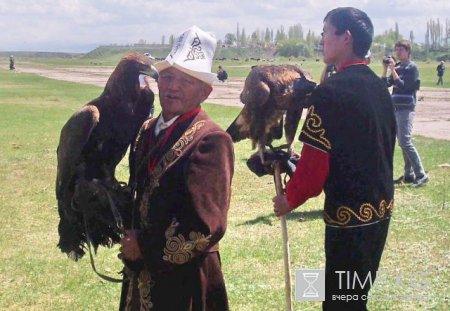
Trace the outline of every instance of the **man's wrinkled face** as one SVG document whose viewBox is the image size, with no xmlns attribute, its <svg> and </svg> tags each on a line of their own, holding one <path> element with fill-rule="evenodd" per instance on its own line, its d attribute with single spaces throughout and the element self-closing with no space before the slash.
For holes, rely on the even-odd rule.
<svg viewBox="0 0 450 311">
<path fill-rule="evenodd" d="M 173 67 L 171 67 L 160 72 L 158 82 L 160 103 L 162 108 L 162 113 L 165 121 L 169 120 L 175 116 L 183 114 L 190 111 L 200 105 L 209 95 L 212 90 L 211 86 L 177 69 Z"/>
</svg>

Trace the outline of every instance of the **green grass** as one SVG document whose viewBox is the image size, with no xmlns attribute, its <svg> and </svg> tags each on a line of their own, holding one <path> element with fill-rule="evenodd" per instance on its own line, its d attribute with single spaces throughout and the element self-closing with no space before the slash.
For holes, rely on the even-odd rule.
<svg viewBox="0 0 450 311">
<path fill-rule="evenodd" d="M 61 127 L 80 106 L 101 93 L 101 88 L 72 83 L 56 81 L 35 76 L 0 70 L 0 143 L 2 150 L 0 157 L 0 290 L 0 310 L 116 310 L 121 286 L 100 280 L 92 271 L 87 257 L 76 263 L 71 261 L 56 248 L 58 219 L 54 190 L 56 166 L 56 148 Z M 380 269 L 389 275 L 419 271 L 429 273 L 430 287 L 425 298 L 415 301 L 369 301 L 370 310 L 445 310 L 449 309 L 450 209 L 450 169 L 438 166 L 450 160 L 450 142 L 416 136 L 415 142 L 430 176 L 430 184 L 422 189 L 396 188 L 396 207 Z M 284 305 L 284 281 L 280 223 L 273 215 L 271 199 L 274 195 L 274 185 L 271 177 L 257 178 L 246 167 L 245 160 L 252 151 L 248 140 L 235 144 L 236 163 L 228 230 L 220 245 L 224 272 L 232 310 L 282 310 Z M 322 194 L 288 216 L 292 268 L 324 268 L 324 252 L 323 248 L 324 226 L 321 214 L 323 198 Z M 122 268 L 117 256 L 117 246 L 112 249 L 100 249 L 96 261 L 99 269 L 113 275 Z M 222 127 L 227 127 L 239 112 L 239 108 L 204 104 L 204 108 Z M 295 302 L 295 310 L 320 310 L 320 303 Z M 388 294 L 418 293 L 414 288 L 390 288 Z M 400 175 L 402 164 L 400 153 L 397 147 L 395 159 L 395 176 Z M 127 180 L 127 168 L 124 160 L 118 170 L 119 179 Z"/>
<path fill-rule="evenodd" d="M 252 65 L 270 64 L 274 65 L 285 64 L 293 64 L 309 71 L 315 80 L 319 80 L 324 65 L 321 59 L 317 61 L 314 59 L 306 59 L 304 62 L 302 58 L 292 58 L 290 59 L 282 57 L 283 58 L 277 58 L 272 62 L 259 62 L 252 60 L 245 61 L 244 59 L 239 61 L 228 60 L 222 61 L 214 61 L 213 66 L 215 72 L 220 64 L 228 73 L 229 78 L 246 78 Z M 62 58 L 24 59 L 23 61 L 27 63 L 33 63 L 34 66 L 53 67 L 65 67 L 88 66 L 92 67 L 99 66 L 106 66 L 113 67 L 117 65 L 122 55 L 113 54 L 100 58 L 78 58 L 68 59 Z M 436 87 L 437 76 L 436 71 L 437 62 L 431 61 L 426 62 L 417 62 L 419 69 L 421 82 L 421 86 L 428 87 Z M 381 73 L 381 60 L 374 59 L 370 65 L 373 71 L 380 76 Z M 444 74 L 444 83 L 443 87 L 450 88 L 450 73 Z M 0 68 L 7 68 L 8 64 L 7 59 L 0 58 Z M 19 68 L 22 60 L 16 60 L 16 67 Z"/>
<path fill-rule="evenodd" d="M 73 58 L 55 57 L 50 56 L 37 58 L 21 56 L 16 57 L 16 67 L 19 68 L 22 62 L 31 63 L 35 66 L 53 67 L 96 66 L 107 66 L 114 67 L 118 62 L 122 56 L 126 54 L 125 50 L 121 51 L 107 50 L 103 54 L 100 48 L 99 53 L 93 53 L 83 56 L 74 56 Z M 222 61 L 215 60 L 213 63 L 213 70 L 217 70 L 218 66 L 221 65 L 227 70 L 230 78 L 234 77 L 245 78 L 253 65 L 264 64 L 295 64 L 309 71 L 317 81 L 320 77 L 321 73 L 324 66 L 321 55 L 316 58 L 304 58 L 302 57 L 296 58 L 276 57 L 273 62 L 251 60 L 251 59 L 242 58 L 238 61 L 230 59 Z M 439 63 L 435 61 L 419 62 L 418 60 L 417 64 L 419 68 L 421 81 L 421 86 L 430 87 L 436 86 L 437 77 L 436 74 L 436 67 Z M 370 67 L 378 74 L 382 73 L 381 60 L 377 59 L 373 59 Z M 0 56 L 0 68 L 8 68 L 10 59 L 6 56 Z M 444 83 L 443 87 L 450 88 L 450 80 L 448 71 L 444 76 Z"/>
</svg>

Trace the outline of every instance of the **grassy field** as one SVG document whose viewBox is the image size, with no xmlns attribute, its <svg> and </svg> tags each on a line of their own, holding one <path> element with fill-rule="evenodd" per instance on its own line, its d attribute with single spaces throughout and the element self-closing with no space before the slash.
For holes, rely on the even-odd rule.
<svg viewBox="0 0 450 311">
<path fill-rule="evenodd" d="M 87 101 L 99 95 L 101 88 L 51 80 L 36 76 L 0 70 L 0 143 L 2 150 L 0 157 L 0 290 L 0 310 L 116 310 L 121 286 L 100 280 L 92 271 L 87 257 L 76 263 L 71 261 L 56 248 L 58 219 L 54 190 L 56 166 L 56 148 L 61 128 L 71 114 Z M 414 190 L 407 187 L 396 188 L 396 207 L 380 269 L 388 278 L 386 286 L 373 290 L 374 295 L 395 297 L 384 301 L 369 301 L 370 310 L 448 310 L 450 306 L 450 235 L 450 169 L 438 165 L 450 162 L 450 142 L 419 137 L 414 139 L 430 176 L 430 184 L 426 187 Z M 232 310 L 278 311 L 284 308 L 283 252 L 281 246 L 281 233 L 279 221 L 273 216 L 271 199 L 274 194 L 274 184 L 270 177 L 257 178 L 246 168 L 245 161 L 251 152 L 249 140 L 235 145 L 236 165 L 228 230 L 220 246 L 225 276 Z M 291 245 L 292 268 L 324 268 L 323 236 L 324 226 L 321 214 L 323 198 L 322 194 L 288 216 L 288 222 Z M 96 258 L 98 269 L 112 275 L 121 269 L 121 263 L 116 257 L 118 250 L 114 248 L 100 250 Z M 227 127 L 239 112 L 238 108 L 204 104 L 204 108 L 222 127 Z M 320 303 L 295 302 L 295 310 L 320 310 Z M 397 147 L 395 159 L 395 177 L 401 173 L 402 160 Z M 126 180 L 128 167 L 122 163 L 118 170 L 119 179 Z M 395 275 L 403 276 L 402 284 L 396 283 Z M 415 286 L 419 278 L 426 286 Z"/>
<path fill-rule="evenodd" d="M 230 77 L 246 77 L 250 71 L 251 65 L 258 64 L 284 64 L 288 63 L 297 65 L 309 71 L 316 81 L 319 79 L 324 66 L 321 60 L 317 61 L 310 59 L 303 61 L 299 59 L 288 59 L 282 58 L 272 62 L 247 62 L 243 61 L 239 62 L 229 60 L 220 62 L 216 61 L 212 68 L 217 68 L 219 64 L 226 69 Z M 417 62 L 419 69 L 421 82 L 421 86 L 430 87 L 436 86 L 437 79 L 436 70 L 437 62 Z M 376 74 L 381 75 L 382 69 L 381 61 L 376 59 L 369 65 Z M 450 87 L 450 74 L 446 73 L 444 77 L 444 83 L 443 87 Z"/>
<path fill-rule="evenodd" d="M 238 61 L 229 59 L 222 61 L 215 60 L 213 64 L 213 70 L 217 70 L 217 66 L 221 65 L 226 69 L 230 77 L 234 77 L 245 78 L 253 65 L 262 64 L 295 64 L 309 71 L 317 81 L 320 77 L 324 65 L 320 56 L 316 59 L 310 58 L 306 59 L 300 58 L 294 58 L 276 57 L 273 62 L 250 60 L 242 59 Z M 34 66 L 64 67 L 79 66 L 115 66 L 123 55 L 120 53 L 114 53 L 110 51 L 103 55 L 96 55 L 81 57 L 65 58 L 59 57 L 43 57 L 39 58 L 21 57 L 16 57 L 16 68 L 20 68 L 22 62 L 28 63 L 32 62 Z M 431 87 L 435 86 L 437 81 L 436 70 L 438 62 L 434 61 L 428 61 L 426 62 L 417 62 L 419 68 L 421 81 L 421 86 Z M 370 65 L 376 74 L 382 74 L 381 59 L 373 59 Z M 7 56 L 0 56 L 0 68 L 8 68 L 9 62 Z M 450 74 L 447 72 L 444 76 L 444 87 L 450 88 Z"/>
</svg>

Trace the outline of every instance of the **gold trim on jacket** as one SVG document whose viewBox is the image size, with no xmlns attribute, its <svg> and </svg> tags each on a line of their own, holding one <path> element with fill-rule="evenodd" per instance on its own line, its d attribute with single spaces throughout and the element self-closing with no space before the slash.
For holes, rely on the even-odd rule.
<svg viewBox="0 0 450 311">
<path fill-rule="evenodd" d="M 183 153 L 190 144 L 194 139 L 195 134 L 204 126 L 206 122 L 205 119 L 197 122 L 187 129 L 179 139 L 165 155 L 161 159 L 157 164 L 154 169 L 148 180 L 148 184 L 143 194 L 139 208 L 142 223 L 145 225 L 148 225 L 147 221 L 148 211 L 148 206 L 149 198 L 155 188 L 159 187 L 159 181 L 162 175 L 181 157 Z"/>
<path fill-rule="evenodd" d="M 308 115 L 305 121 L 305 125 L 302 131 L 302 133 L 311 139 L 321 144 L 326 150 L 330 150 L 332 146 L 329 140 L 325 136 L 325 130 L 322 126 L 322 120 L 320 116 L 314 112 L 315 107 L 311 106 L 308 110 Z"/>
<path fill-rule="evenodd" d="M 210 240 L 211 235 L 206 236 L 200 232 L 195 232 L 193 231 L 189 233 L 189 237 L 188 241 L 182 234 L 175 235 L 175 231 L 179 224 L 174 217 L 171 224 L 166 230 L 165 235 L 166 239 L 166 246 L 164 249 L 164 253 L 163 260 L 174 264 L 183 264 L 189 261 L 195 256 L 194 251 L 202 252 L 208 247 Z"/>
<path fill-rule="evenodd" d="M 367 203 L 362 204 L 357 210 L 346 206 L 341 206 L 336 210 L 335 219 L 324 210 L 324 219 L 327 224 L 333 225 L 346 226 L 354 219 L 355 226 L 366 224 L 380 220 L 388 216 L 388 212 L 392 212 L 394 205 L 394 201 L 392 200 L 388 203 L 383 199 L 379 204 L 378 209 L 371 204 Z"/>
</svg>

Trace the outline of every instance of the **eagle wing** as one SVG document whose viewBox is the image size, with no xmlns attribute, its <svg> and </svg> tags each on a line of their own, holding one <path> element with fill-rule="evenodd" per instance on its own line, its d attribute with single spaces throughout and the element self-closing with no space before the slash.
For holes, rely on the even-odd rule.
<svg viewBox="0 0 450 311">
<path fill-rule="evenodd" d="M 85 253 L 78 245 L 80 240 L 79 216 L 72 208 L 72 200 L 75 189 L 75 179 L 82 167 L 81 155 L 84 147 L 88 141 L 94 128 L 97 126 L 100 116 L 99 111 L 96 106 L 86 105 L 78 111 L 74 113 L 61 130 L 60 139 L 57 151 L 57 161 L 56 194 L 58 205 L 58 210 L 60 217 L 60 221 L 58 228 L 60 239 L 58 246 L 72 258 L 76 260 Z"/>
<path fill-rule="evenodd" d="M 120 231 L 110 210 L 110 201 L 114 202 L 123 218 L 129 214 L 129 197 L 127 192 L 115 178 L 115 168 L 125 155 L 128 147 L 133 144 L 141 124 L 148 118 L 153 105 L 154 95 L 150 88 L 143 90 L 139 87 L 139 75 L 149 73 L 152 63 L 148 57 L 135 53 L 130 53 L 121 60 L 112 73 L 100 97 L 84 106 L 70 118 L 61 131 L 57 155 L 58 164 L 56 182 L 56 194 L 60 219 L 58 229 L 60 237 L 58 247 L 75 260 L 83 257 L 88 232 L 94 251 L 100 245 L 109 247 L 118 241 Z M 112 197 L 109 201 L 105 193 Z M 97 191 L 102 188 L 106 191 Z"/>
<path fill-rule="evenodd" d="M 62 204 L 67 204 L 68 189 L 77 170 L 77 165 L 79 164 L 81 154 L 86 143 L 87 143 L 92 132 L 98 123 L 100 118 L 100 114 L 98 108 L 92 105 L 86 105 L 73 114 L 61 130 L 60 139 L 57 152 L 57 161 L 56 194 L 58 201 L 66 201 Z M 59 206 L 65 208 L 69 208 L 66 206 Z"/>
</svg>

